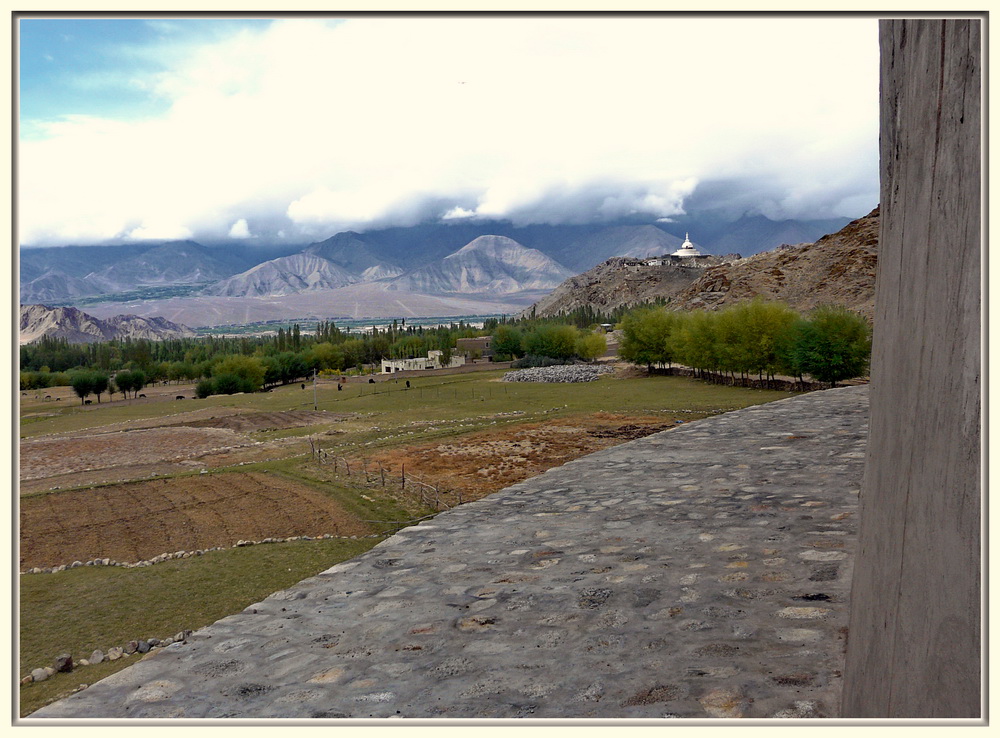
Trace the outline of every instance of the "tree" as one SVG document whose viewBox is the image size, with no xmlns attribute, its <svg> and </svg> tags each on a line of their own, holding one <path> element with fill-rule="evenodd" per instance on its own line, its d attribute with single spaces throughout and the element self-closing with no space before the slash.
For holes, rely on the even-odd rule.
<svg viewBox="0 0 1000 738">
<path fill-rule="evenodd" d="M 654 365 L 668 365 L 674 361 L 675 353 L 672 335 L 680 322 L 676 313 L 668 312 L 662 308 L 640 308 L 629 313 L 622 320 L 622 338 L 619 348 L 619 355 L 625 360 L 635 364 L 644 365 L 650 368 Z"/>
<path fill-rule="evenodd" d="M 495 359 L 501 361 L 509 359 L 516 359 L 523 355 L 523 337 L 520 331 L 516 328 L 509 325 L 501 324 L 496 326 L 491 340 L 493 353 Z"/>
<path fill-rule="evenodd" d="M 831 306 L 820 306 L 813 311 L 805 325 L 801 327 L 794 351 L 797 359 L 804 371 L 819 381 L 829 382 L 833 388 L 838 381 L 861 376 L 867 371 L 871 348 L 871 331 L 865 319 L 860 315 L 841 307 Z"/>
<path fill-rule="evenodd" d="M 216 381 L 216 388 L 218 393 L 231 394 L 235 392 L 253 392 L 258 390 L 263 386 L 266 370 L 260 358 L 238 355 L 233 354 L 224 358 L 212 368 L 212 376 Z M 232 384 L 231 376 L 240 380 L 237 384 L 238 388 L 231 392 L 227 391 Z M 223 382 L 219 382 L 222 377 L 226 378 Z"/>
<path fill-rule="evenodd" d="M 601 333 L 587 333 L 580 336 L 577 341 L 576 348 L 576 354 L 582 359 L 586 361 L 592 361 L 604 354 L 607 349 L 607 343 L 605 335 Z"/>
<path fill-rule="evenodd" d="M 798 316 L 792 309 L 781 303 L 765 301 L 759 298 L 732 306 L 719 314 L 719 332 L 723 345 L 723 353 L 729 369 L 743 373 L 755 372 L 760 376 L 773 375 L 779 364 L 779 349 L 790 331 Z"/>
<path fill-rule="evenodd" d="M 78 372 L 71 378 L 71 386 L 74 392 L 81 400 L 81 404 L 84 404 L 84 399 L 94 391 L 94 376 L 89 372 Z"/>
<path fill-rule="evenodd" d="M 109 389 L 109 377 L 105 374 L 100 372 L 96 372 L 91 374 L 92 387 L 92 391 L 97 397 L 99 404 L 101 394 Z"/>
<path fill-rule="evenodd" d="M 674 344 L 677 352 L 676 360 L 701 372 L 718 371 L 721 367 L 721 361 L 717 331 L 718 314 L 702 310 L 696 310 L 684 314 L 680 319 L 673 335 Z"/>
<path fill-rule="evenodd" d="M 561 325 L 543 324 L 537 326 L 524 336 L 523 346 L 526 354 L 564 360 L 573 357 L 576 353 L 577 329 L 569 325 Z"/>
<path fill-rule="evenodd" d="M 143 372 L 136 370 L 125 370 L 117 373 L 114 378 L 115 382 L 126 398 L 130 390 L 134 396 L 146 385 L 146 376 Z"/>
</svg>

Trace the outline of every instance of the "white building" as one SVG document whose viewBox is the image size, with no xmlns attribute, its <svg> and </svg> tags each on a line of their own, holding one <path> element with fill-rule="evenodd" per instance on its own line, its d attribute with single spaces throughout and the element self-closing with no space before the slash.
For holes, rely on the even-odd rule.
<svg viewBox="0 0 1000 738">
<path fill-rule="evenodd" d="M 703 256 L 690 241 L 688 232 L 686 236 L 681 248 L 671 254 L 671 256 L 684 257 L 690 257 Z"/>
<path fill-rule="evenodd" d="M 395 372 L 459 367 L 465 365 L 465 356 L 453 354 L 450 363 L 446 366 L 442 364 L 441 358 L 443 352 L 439 350 L 428 351 L 428 356 L 404 359 L 383 359 L 381 363 L 381 373 L 387 374 Z"/>
</svg>

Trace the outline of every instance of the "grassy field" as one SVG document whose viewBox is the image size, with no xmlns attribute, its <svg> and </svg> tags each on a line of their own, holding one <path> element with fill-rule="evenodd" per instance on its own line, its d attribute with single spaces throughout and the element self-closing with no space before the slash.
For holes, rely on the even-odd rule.
<svg viewBox="0 0 1000 738">
<path fill-rule="evenodd" d="M 183 630 L 200 628 L 356 555 L 374 546 L 381 538 L 353 540 L 300 541 L 228 549 L 186 559 L 167 561 L 149 568 L 85 567 L 52 574 L 21 577 L 20 591 L 21 628 L 19 662 L 22 676 L 37 667 L 51 665 L 54 656 L 68 652 L 76 659 L 87 658 L 94 650 L 126 645 L 129 640 L 154 637 L 162 640 Z M 23 716 L 76 689 L 81 683 L 92 683 L 136 662 L 136 656 L 86 667 L 21 687 L 21 712 Z"/>
<path fill-rule="evenodd" d="M 58 573 L 21 576 L 20 589 L 20 666 L 22 676 L 67 651 L 78 659 L 137 638 L 165 637 L 181 630 L 199 628 L 371 547 L 378 538 L 259 545 L 226 550 L 138 569 L 83 567 Z M 407 390 L 404 380 L 349 384 L 339 391 L 333 382 L 320 384 L 315 396 L 318 409 L 351 415 L 328 426 L 336 435 L 319 435 L 325 448 L 346 456 L 411 446 L 443 438 L 454 439 L 553 420 L 611 414 L 625 422 L 630 417 L 693 420 L 713 414 L 788 397 L 789 393 L 717 386 L 682 377 L 652 376 L 608 377 L 586 384 L 499 383 L 500 371 L 413 378 Z M 163 388 L 163 401 L 117 401 L 83 407 L 69 396 L 58 402 L 22 398 L 22 429 L 23 439 L 84 432 L 110 425 L 162 418 L 201 408 L 237 408 L 243 411 L 276 412 L 313 409 L 313 387 L 295 384 L 266 393 L 174 401 L 174 394 L 192 395 L 189 386 Z M 248 434 L 255 440 L 274 444 L 276 458 L 251 466 L 213 468 L 212 474 L 265 468 L 326 491 L 355 516 L 384 521 L 411 519 L 428 512 L 402 502 L 390 493 L 334 485 L 309 458 L 307 435 L 316 436 L 324 427 L 311 425 Z M 21 688 L 21 713 L 26 714 L 84 683 L 91 683 L 129 664 L 125 658 L 27 685 Z M 374 529 L 390 531 L 399 526 L 386 524 Z"/>
</svg>

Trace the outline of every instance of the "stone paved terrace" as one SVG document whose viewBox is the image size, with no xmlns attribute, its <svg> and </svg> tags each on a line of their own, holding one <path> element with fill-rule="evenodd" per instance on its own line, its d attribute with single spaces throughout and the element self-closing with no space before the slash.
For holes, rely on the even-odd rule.
<svg viewBox="0 0 1000 738">
<path fill-rule="evenodd" d="M 839 705 L 858 499 L 867 435 L 867 387 L 848 387 L 804 395 L 695 422 L 588 456 L 399 532 L 365 554 L 280 592 L 32 716 L 50 718 L 587 718 L 834 717 Z"/>
</svg>

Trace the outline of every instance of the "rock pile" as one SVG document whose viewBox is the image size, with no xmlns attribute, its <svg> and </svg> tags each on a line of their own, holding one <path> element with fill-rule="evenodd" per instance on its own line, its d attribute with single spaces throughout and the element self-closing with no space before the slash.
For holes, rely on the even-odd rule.
<svg viewBox="0 0 1000 738">
<path fill-rule="evenodd" d="M 602 365 L 565 365 L 529 368 L 507 372 L 503 377 L 503 381 L 512 382 L 538 382 L 561 383 L 587 382 L 596 380 L 600 376 L 614 371 L 613 367 Z"/>
</svg>

